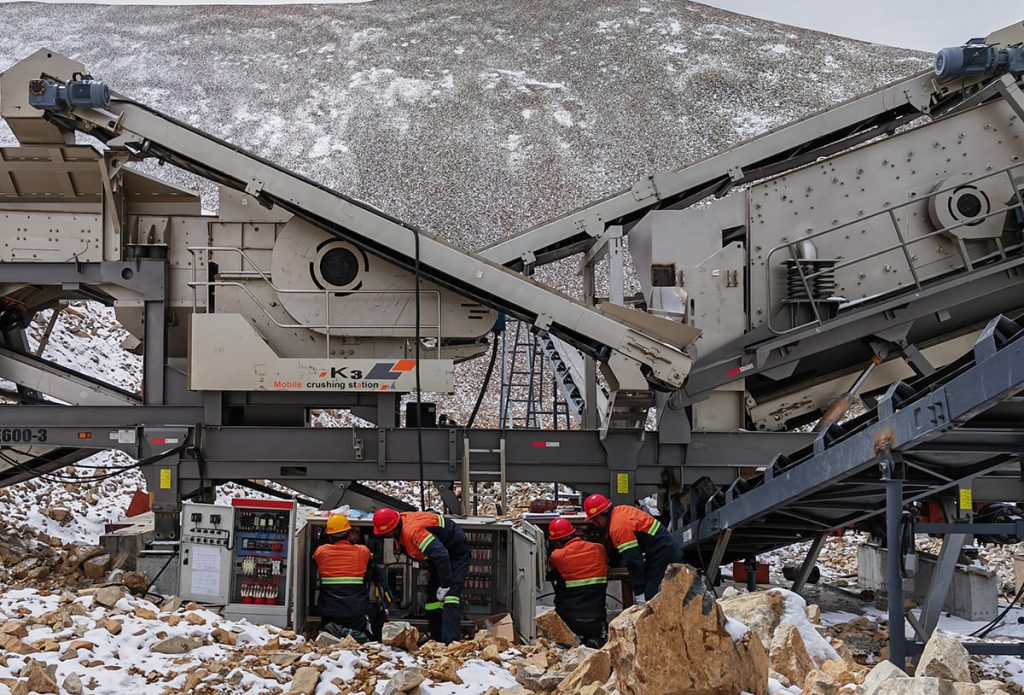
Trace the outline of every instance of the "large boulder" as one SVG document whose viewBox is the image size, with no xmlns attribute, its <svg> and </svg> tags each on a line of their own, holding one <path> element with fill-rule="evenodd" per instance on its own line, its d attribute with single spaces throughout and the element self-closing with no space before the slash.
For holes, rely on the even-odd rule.
<svg viewBox="0 0 1024 695">
<path fill-rule="evenodd" d="M 965 648 L 954 637 L 936 632 L 929 640 L 924 649 L 921 658 L 915 671 L 915 676 L 929 676 L 957 682 L 972 682 L 969 665 L 969 656 Z"/>
<path fill-rule="evenodd" d="M 543 612 L 536 617 L 537 628 L 540 634 L 553 642 L 570 647 L 579 646 L 579 638 L 568 627 L 554 609 L 550 609 Z"/>
<path fill-rule="evenodd" d="M 880 662 L 871 669 L 861 684 L 864 690 L 864 695 L 874 695 L 882 684 L 890 680 L 905 679 L 910 678 L 905 672 L 888 660 Z"/>
<path fill-rule="evenodd" d="M 799 630 L 796 626 L 790 623 L 783 623 L 776 631 L 770 644 L 769 656 L 771 669 L 785 676 L 791 683 L 798 684 L 804 682 L 808 674 L 815 669 L 815 665 L 807 651 Z"/>
<path fill-rule="evenodd" d="M 420 635 L 418 629 L 405 621 L 389 621 L 384 624 L 382 630 L 382 643 L 386 645 L 402 649 L 409 652 L 414 652 L 417 648 Z"/>
<path fill-rule="evenodd" d="M 644 695 L 648 693 L 698 692 L 704 695 L 734 695 L 743 691 L 756 695 L 768 695 L 768 656 L 757 634 L 733 623 L 728 630 L 725 615 L 711 596 L 705 592 L 695 570 L 683 565 L 671 565 L 667 572 L 659 594 L 650 600 L 646 607 L 634 606 L 621 613 L 609 626 L 609 642 L 605 649 L 610 653 L 617 687 L 621 695 Z"/>
<path fill-rule="evenodd" d="M 769 591 L 758 591 L 720 600 L 719 603 L 726 616 L 745 625 L 757 635 L 763 645 L 770 645 L 774 634 L 781 621 L 786 609 L 785 597 L 781 592 Z"/>
<path fill-rule="evenodd" d="M 577 695 L 584 687 L 596 682 L 603 684 L 607 681 L 611 674 L 611 659 L 609 653 L 603 649 L 586 655 L 571 673 L 559 685 L 556 691 L 557 695 Z"/>
<path fill-rule="evenodd" d="M 931 677 L 916 677 L 912 678 L 896 678 L 883 681 L 877 689 L 872 691 L 871 695 L 957 695 L 954 683 L 948 680 Z"/>
</svg>

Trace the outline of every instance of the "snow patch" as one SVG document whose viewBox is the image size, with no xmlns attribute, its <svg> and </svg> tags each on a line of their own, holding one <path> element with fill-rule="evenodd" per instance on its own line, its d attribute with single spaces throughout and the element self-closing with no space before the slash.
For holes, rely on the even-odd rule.
<svg viewBox="0 0 1024 695">
<path fill-rule="evenodd" d="M 806 613 L 807 603 L 802 597 L 786 589 L 777 588 L 770 590 L 781 595 L 785 600 L 785 609 L 779 625 L 789 623 L 797 628 L 809 655 L 818 663 L 828 660 L 842 660 L 840 656 L 826 639 L 820 635 L 808 618 Z"/>
</svg>

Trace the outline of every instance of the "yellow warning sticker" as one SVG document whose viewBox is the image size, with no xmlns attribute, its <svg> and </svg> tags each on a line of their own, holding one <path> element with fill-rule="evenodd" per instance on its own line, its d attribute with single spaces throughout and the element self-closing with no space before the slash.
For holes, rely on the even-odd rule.
<svg viewBox="0 0 1024 695">
<path fill-rule="evenodd" d="M 961 488 L 959 491 L 960 496 L 959 505 L 961 510 L 971 510 L 973 506 L 972 488 Z"/>
<path fill-rule="evenodd" d="M 617 473 L 617 493 L 622 494 L 629 494 L 629 473 Z"/>
<path fill-rule="evenodd" d="M 172 469 L 162 468 L 160 471 L 159 488 L 165 490 L 170 490 L 172 485 Z"/>
</svg>

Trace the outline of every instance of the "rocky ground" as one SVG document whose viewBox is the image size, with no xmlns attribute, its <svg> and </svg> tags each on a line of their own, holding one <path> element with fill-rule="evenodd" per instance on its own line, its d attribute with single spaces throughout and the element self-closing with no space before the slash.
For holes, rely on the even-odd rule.
<svg viewBox="0 0 1024 695">
<path fill-rule="evenodd" d="M 0 543 L 4 566 L 27 554 L 4 579 L 0 603 L 0 693 L 22 695 L 33 693 L 283 693 L 307 695 L 333 693 L 531 695 L 637 695 L 649 693 L 856 695 L 996 695 L 1021 691 L 985 675 L 953 638 L 940 634 L 930 642 L 912 677 L 882 660 L 885 629 L 867 617 L 838 625 L 823 625 L 820 608 L 781 588 L 747 594 L 729 588 L 718 601 L 704 591 L 699 577 L 680 565 L 670 571 L 660 594 L 645 607 L 632 606 L 610 623 L 608 644 L 600 651 L 580 646 L 553 612 L 538 615 L 540 638 L 530 645 L 518 645 L 481 630 L 475 638 L 446 646 L 421 640 L 414 626 L 398 622 L 387 624 L 382 642 L 363 645 L 325 635 L 300 635 L 287 630 L 224 619 L 217 612 L 176 598 L 146 594 L 147 578 L 110 567 L 101 547 L 53 543 L 40 536 L 14 539 L 8 533 Z"/>
</svg>

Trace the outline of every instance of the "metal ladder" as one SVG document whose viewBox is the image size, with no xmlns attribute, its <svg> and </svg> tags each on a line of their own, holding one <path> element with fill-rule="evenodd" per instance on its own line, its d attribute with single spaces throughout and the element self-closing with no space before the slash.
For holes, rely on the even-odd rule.
<svg viewBox="0 0 1024 695">
<path fill-rule="evenodd" d="M 508 357 L 503 379 L 500 420 L 504 428 L 559 429 L 569 429 L 573 415 L 569 404 L 558 386 L 557 375 L 544 367 L 548 362 L 543 339 L 532 334 L 522 322 L 517 322 L 512 341 L 512 350 L 504 350 Z M 508 341 L 510 331 L 506 331 L 502 339 Z M 551 389 L 548 396 L 545 388 L 550 385 Z"/>
<path fill-rule="evenodd" d="M 463 510 L 468 514 L 471 509 L 474 515 L 478 512 L 477 503 L 476 485 L 481 482 L 497 482 L 499 486 L 500 513 L 508 514 L 507 496 L 506 455 L 506 438 L 502 435 L 498 443 L 498 448 L 472 448 L 468 437 L 463 438 L 462 492 Z M 473 458 L 474 454 L 497 456 L 497 460 L 483 461 Z M 474 468 L 474 465 L 482 467 Z"/>
</svg>

